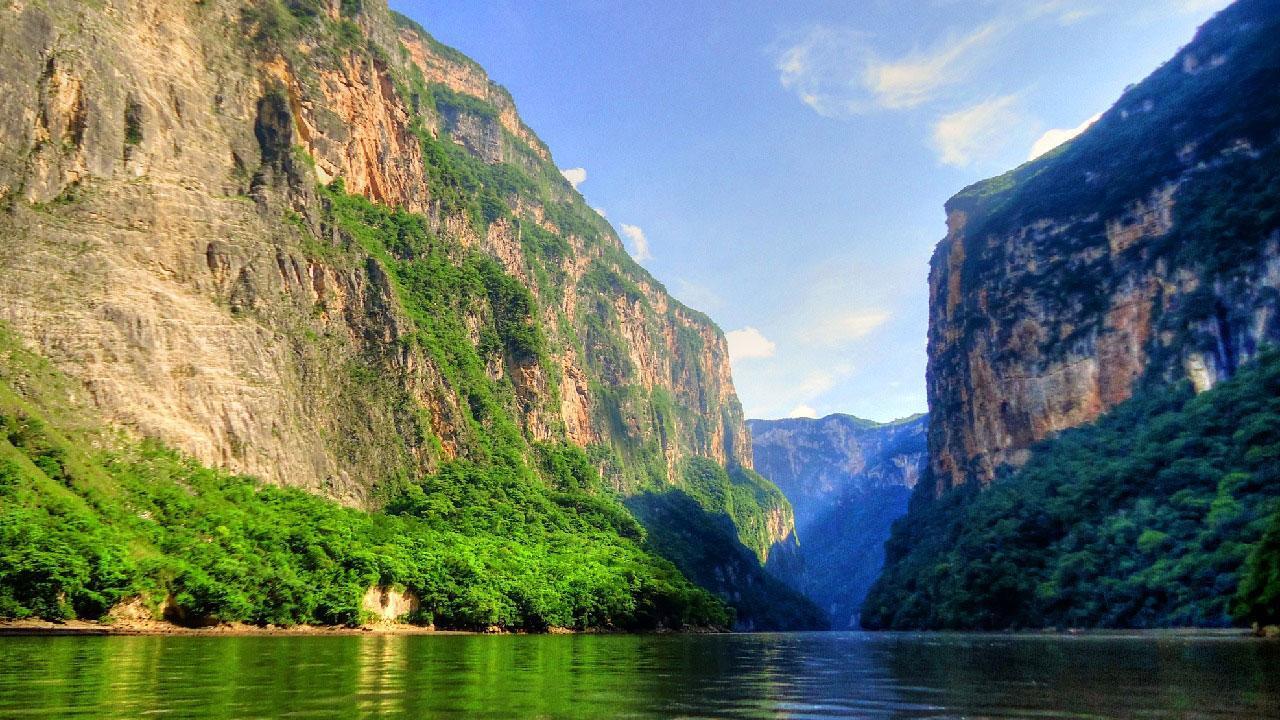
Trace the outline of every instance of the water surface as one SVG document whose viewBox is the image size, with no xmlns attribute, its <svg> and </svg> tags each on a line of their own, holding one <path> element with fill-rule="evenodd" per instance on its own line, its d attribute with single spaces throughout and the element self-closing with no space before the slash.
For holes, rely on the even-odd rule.
<svg viewBox="0 0 1280 720">
<path fill-rule="evenodd" d="M 1280 643 L 1226 637 L 1161 634 L 1050 636 L 801 633 L 710 636 L 478 636 L 0 637 L 0 717 L 354 718 L 488 717 L 492 718 L 853 717 L 876 718 L 1257 718 L 1280 717 Z"/>
</svg>

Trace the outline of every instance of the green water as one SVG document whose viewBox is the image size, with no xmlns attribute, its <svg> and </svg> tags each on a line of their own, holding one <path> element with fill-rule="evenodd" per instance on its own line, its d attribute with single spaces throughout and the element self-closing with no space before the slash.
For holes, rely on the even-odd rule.
<svg viewBox="0 0 1280 720">
<path fill-rule="evenodd" d="M 0 637 L 0 717 L 326 718 L 893 717 L 1075 717 L 1280 717 L 1280 643 L 1211 636 L 1034 636 L 819 633 L 715 636 L 384 636 L 266 637 Z"/>
</svg>

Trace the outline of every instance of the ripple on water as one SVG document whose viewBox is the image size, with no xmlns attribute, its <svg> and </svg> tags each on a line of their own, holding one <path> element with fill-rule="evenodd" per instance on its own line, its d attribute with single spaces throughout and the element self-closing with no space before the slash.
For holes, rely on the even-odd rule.
<svg viewBox="0 0 1280 720">
<path fill-rule="evenodd" d="M 816 633 L 715 636 L 592 636 L 76 637 L 0 639 L 0 717 L 191 718 L 295 717 L 300 718 L 546 718 L 790 717 L 797 718 L 1099 718 L 1166 717 L 1243 718 L 1280 717 L 1280 645 L 1238 638 L 1151 634 L 1112 636 L 1029 636 Z"/>
</svg>

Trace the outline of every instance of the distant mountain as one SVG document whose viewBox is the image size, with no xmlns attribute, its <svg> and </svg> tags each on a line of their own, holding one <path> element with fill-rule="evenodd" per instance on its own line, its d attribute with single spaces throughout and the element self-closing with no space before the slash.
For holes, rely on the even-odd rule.
<svg viewBox="0 0 1280 720">
<path fill-rule="evenodd" d="M 800 542 L 800 563 L 792 567 L 774 567 L 775 572 L 793 584 L 829 613 L 833 629 L 856 627 L 859 606 L 883 565 L 883 546 L 894 520 L 906 513 L 908 497 L 927 465 L 926 444 L 927 416 L 919 415 L 885 425 L 847 415 L 837 414 L 818 419 L 749 420 L 756 467 L 780 488 L 793 505 Z"/>
</svg>

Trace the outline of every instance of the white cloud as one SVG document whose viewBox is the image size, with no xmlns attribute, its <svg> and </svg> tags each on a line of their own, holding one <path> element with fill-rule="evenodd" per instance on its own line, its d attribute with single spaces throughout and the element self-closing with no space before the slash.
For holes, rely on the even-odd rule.
<svg viewBox="0 0 1280 720">
<path fill-rule="evenodd" d="M 887 311 L 874 310 L 872 311 L 850 313 L 839 318 L 831 325 L 829 330 L 831 339 L 840 342 L 844 342 L 861 339 L 889 320 L 890 315 Z"/>
<path fill-rule="evenodd" d="M 594 207 L 593 210 L 599 214 L 602 218 L 607 218 L 607 212 L 602 208 L 598 207 Z"/>
<path fill-rule="evenodd" d="M 811 406 L 804 404 L 799 404 L 788 413 L 788 418 L 817 418 L 817 411 Z"/>
<path fill-rule="evenodd" d="M 1059 25 L 1066 27 L 1073 25 L 1094 16 L 1101 12 L 1094 8 L 1078 8 L 1065 11 L 1058 15 L 1057 21 Z"/>
<path fill-rule="evenodd" d="M 828 347 L 837 347 L 866 337 L 890 319 L 891 315 L 888 311 L 877 309 L 857 310 L 826 317 L 811 325 L 804 335 L 804 339 L 813 345 Z"/>
<path fill-rule="evenodd" d="M 1032 160 L 1044 154 L 1079 135 L 1091 126 L 1100 118 L 1102 113 L 1098 113 L 1087 119 L 1076 128 L 1056 129 L 1049 130 L 1033 143 L 1027 160 Z"/>
<path fill-rule="evenodd" d="M 832 388 L 835 383 L 835 379 L 831 374 L 819 371 L 810 374 L 800 383 L 797 389 L 800 395 L 806 398 L 813 398 L 819 396 Z"/>
<path fill-rule="evenodd" d="M 969 165 L 974 161 L 995 155 L 1009 143 L 1011 133 L 1028 122 L 1015 107 L 1017 97 L 1009 95 L 991 99 L 941 117 L 935 124 L 933 130 L 933 143 L 943 164 L 960 167 Z"/>
<path fill-rule="evenodd" d="M 953 38 L 928 51 L 915 51 L 900 59 L 889 61 L 875 59 L 864 69 L 864 83 L 871 90 L 880 106 L 892 109 L 905 109 L 915 107 L 931 100 L 942 87 L 958 82 L 966 77 L 975 54 L 992 43 L 1003 32 L 1001 24 L 989 23 L 966 35 Z"/>
<path fill-rule="evenodd" d="M 587 178 L 587 172 L 585 168 L 580 167 L 559 170 L 565 178 L 576 190 Z"/>
<path fill-rule="evenodd" d="M 746 359 L 772 357 L 776 350 L 776 343 L 769 340 L 754 327 L 747 326 L 743 328 L 726 333 L 726 338 L 731 361 L 736 362 Z"/>
<path fill-rule="evenodd" d="M 638 226 L 626 224 L 621 224 L 620 229 L 625 238 L 630 241 L 630 253 L 637 262 L 644 262 L 652 259 L 648 241 L 642 229 Z"/>
<path fill-rule="evenodd" d="M 833 388 L 839 380 L 846 378 L 854 372 L 854 366 L 846 363 L 839 363 L 827 369 L 815 371 L 807 375 L 796 388 L 799 398 L 806 400 L 815 399 Z"/>
<path fill-rule="evenodd" d="M 778 54 L 775 64 L 782 86 L 820 115 L 837 118 L 865 113 L 875 108 L 906 109 L 916 107 L 935 99 L 942 89 L 967 79 L 985 51 L 1009 30 L 1010 22 L 998 19 L 965 34 L 953 36 L 926 50 L 917 49 L 896 58 L 884 57 L 871 48 L 867 34 L 845 28 L 819 25 Z"/>
</svg>

